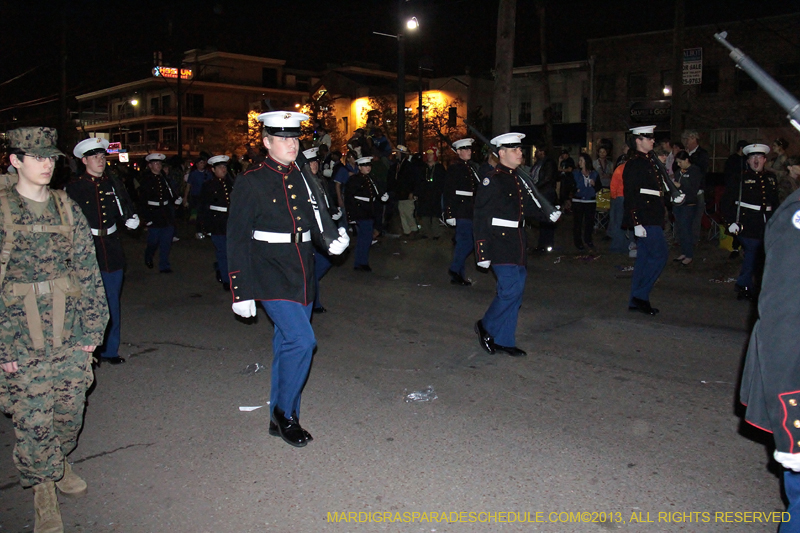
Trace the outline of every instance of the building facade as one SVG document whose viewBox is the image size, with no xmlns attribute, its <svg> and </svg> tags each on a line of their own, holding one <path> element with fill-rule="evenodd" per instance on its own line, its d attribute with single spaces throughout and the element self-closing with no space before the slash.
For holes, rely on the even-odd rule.
<svg viewBox="0 0 800 533">
<path fill-rule="evenodd" d="M 788 122 L 785 111 L 741 69 L 737 69 L 726 48 L 715 40 L 714 33 L 727 29 L 729 41 L 757 63 L 791 93 L 800 96 L 800 14 L 705 26 L 692 26 L 689 14 L 683 40 L 685 78 L 693 83 L 683 85 L 680 111 L 672 107 L 673 30 L 589 40 L 588 53 L 593 62 L 592 109 L 588 140 L 589 147 L 604 139 L 612 140 L 615 155 L 621 151 L 627 129 L 639 125 L 656 124 L 659 137 L 680 140 L 681 131 L 670 131 L 672 113 L 680 113 L 681 129 L 695 129 L 701 134 L 701 143 L 712 155 L 712 171 L 720 171 L 739 139 L 769 144 L 779 136 L 790 141 L 790 152 L 797 153 L 800 143 L 800 135 Z"/>
</svg>

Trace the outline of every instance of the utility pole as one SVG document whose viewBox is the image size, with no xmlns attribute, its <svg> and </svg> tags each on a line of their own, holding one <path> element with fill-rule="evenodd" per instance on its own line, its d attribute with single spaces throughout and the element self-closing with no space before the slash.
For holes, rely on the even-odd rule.
<svg viewBox="0 0 800 533">
<path fill-rule="evenodd" d="M 405 0 L 398 0 L 398 20 L 399 28 L 397 36 L 398 46 L 398 69 L 397 108 L 397 144 L 405 144 L 405 46 L 403 32 L 403 27 L 404 13 L 403 4 Z"/>
<path fill-rule="evenodd" d="M 671 91 L 671 115 L 670 134 L 672 139 L 677 139 L 681 134 L 684 127 L 682 113 L 683 79 L 683 50 L 685 19 L 685 0 L 676 0 L 675 5 L 675 25 L 673 39 L 673 51 L 674 57 L 672 86 Z"/>
<path fill-rule="evenodd" d="M 498 14 L 495 71 L 495 87 L 493 99 L 493 117 L 492 122 L 494 136 L 508 131 L 510 127 L 510 98 L 513 62 L 515 31 L 516 0 L 500 0 Z"/>
</svg>

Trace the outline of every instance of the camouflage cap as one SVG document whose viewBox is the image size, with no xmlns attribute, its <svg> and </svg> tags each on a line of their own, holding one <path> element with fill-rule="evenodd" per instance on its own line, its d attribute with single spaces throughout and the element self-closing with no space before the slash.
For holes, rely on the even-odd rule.
<svg viewBox="0 0 800 533">
<path fill-rule="evenodd" d="M 27 154 L 46 157 L 59 156 L 65 155 L 56 147 L 57 133 L 56 129 L 43 127 L 27 127 L 13 130 L 7 132 L 7 138 L 10 148 L 22 150 Z"/>
</svg>

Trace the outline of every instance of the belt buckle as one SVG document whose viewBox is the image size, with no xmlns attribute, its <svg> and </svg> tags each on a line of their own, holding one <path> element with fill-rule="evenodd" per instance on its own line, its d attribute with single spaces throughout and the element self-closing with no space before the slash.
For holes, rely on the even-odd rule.
<svg viewBox="0 0 800 533">
<path fill-rule="evenodd" d="M 301 232 L 297 232 L 292 234 L 292 241 L 293 243 L 298 244 L 302 242 L 302 234 Z"/>
</svg>

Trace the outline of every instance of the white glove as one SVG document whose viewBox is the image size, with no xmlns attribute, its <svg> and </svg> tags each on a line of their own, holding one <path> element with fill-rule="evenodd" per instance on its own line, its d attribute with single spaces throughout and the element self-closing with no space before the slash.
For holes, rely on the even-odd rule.
<svg viewBox="0 0 800 533">
<path fill-rule="evenodd" d="M 553 223 L 557 222 L 562 214 L 561 210 L 555 210 L 549 217 L 550 219 Z"/>
<path fill-rule="evenodd" d="M 445 220 L 445 221 L 448 226 L 455 227 L 456 225 L 456 219 L 454 218 L 449 218 Z"/>
<path fill-rule="evenodd" d="M 486 261 L 482 261 L 477 263 L 477 266 L 482 268 L 487 269 L 490 267 L 491 263 L 490 259 Z"/>
<path fill-rule="evenodd" d="M 683 203 L 685 199 L 686 194 L 681 193 L 681 194 L 673 199 L 673 203 L 676 205 L 679 205 Z"/>
<path fill-rule="evenodd" d="M 152 225 L 153 223 L 152 221 L 148 221 L 150 222 L 146 223 L 147 228 L 148 227 Z"/>
<path fill-rule="evenodd" d="M 140 221 L 140 220 L 137 214 L 134 214 L 132 218 L 126 220 L 125 225 L 128 229 L 134 230 L 139 227 Z"/>
<path fill-rule="evenodd" d="M 787 469 L 789 469 L 795 472 L 800 472 L 800 454 L 793 454 L 782 452 L 775 450 L 773 454 L 774 458 L 778 462 Z"/>
<path fill-rule="evenodd" d="M 647 237 L 647 233 L 646 230 L 643 225 L 636 225 L 634 228 L 634 233 L 636 237 L 643 238 Z"/>
<path fill-rule="evenodd" d="M 256 309 L 255 300 L 245 300 L 247 301 L 236 302 L 232 304 L 232 309 L 234 313 L 242 317 L 247 318 L 256 316 Z"/>
<path fill-rule="evenodd" d="M 381 197 L 381 201 L 383 202 L 387 202 L 389 198 L 389 197 L 388 193 L 384 193 Z"/>
<path fill-rule="evenodd" d="M 330 178 L 332 175 L 332 168 L 325 168 L 323 171 L 323 176 L 326 177 Z"/>
<path fill-rule="evenodd" d="M 342 209 L 338 207 L 338 211 L 334 214 L 331 216 L 332 220 L 337 221 L 342 217 Z"/>
<path fill-rule="evenodd" d="M 729 226 L 728 231 L 732 234 L 738 234 L 741 228 L 740 227 L 737 223 L 733 223 Z"/>
<path fill-rule="evenodd" d="M 349 245 L 349 237 L 345 228 L 339 228 L 340 237 L 336 240 L 331 243 L 328 250 L 329 254 L 334 255 L 340 255 L 346 250 Z"/>
<path fill-rule="evenodd" d="M 182 204 L 183 200 L 181 197 L 178 197 L 174 202 L 176 206 L 178 206 Z"/>
</svg>

